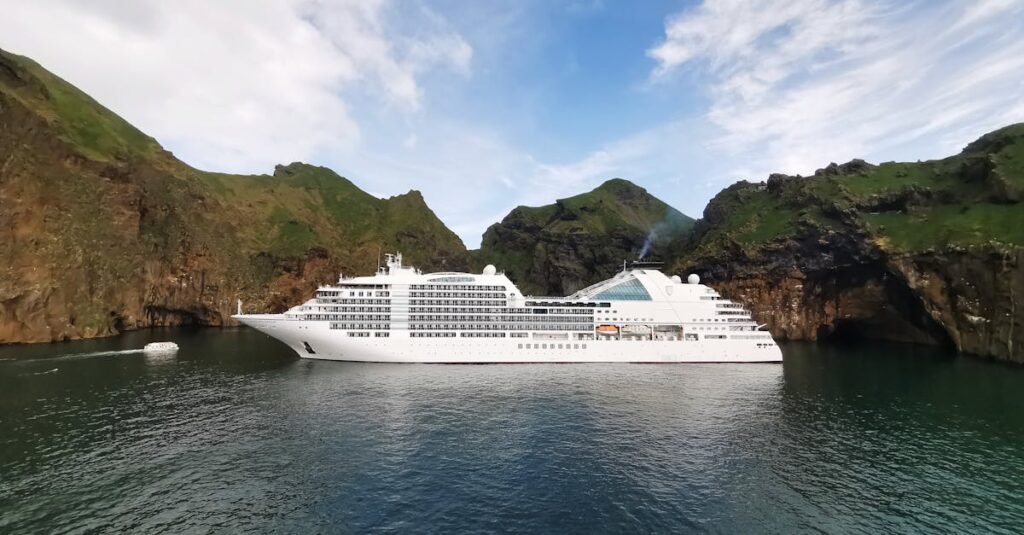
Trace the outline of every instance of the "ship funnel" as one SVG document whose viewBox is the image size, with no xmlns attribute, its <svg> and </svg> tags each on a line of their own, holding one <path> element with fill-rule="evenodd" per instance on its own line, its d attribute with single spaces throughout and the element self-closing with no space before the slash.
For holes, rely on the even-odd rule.
<svg viewBox="0 0 1024 535">
<path fill-rule="evenodd" d="M 660 270 L 664 266 L 664 262 L 652 260 L 645 260 L 639 259 L 631 262 L 630 269 L 651 269 Z"/>
</svg>

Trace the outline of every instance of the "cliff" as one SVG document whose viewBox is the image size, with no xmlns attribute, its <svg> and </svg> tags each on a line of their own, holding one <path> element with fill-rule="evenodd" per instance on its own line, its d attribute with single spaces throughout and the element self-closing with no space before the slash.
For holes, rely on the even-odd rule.
<svg viewBox="0 0 1024 535">
<path fill-rule="evenodd" d="M 340 273 L 372 273 L 379 251 L 401 250 L 411 262 L 426 269 L 465 269 L 470 257 L 459 239 L 431 211 L 417 191 L 383 200 L 369 195 L 330 170 L 299 163 L 278 167 L 272 175 L 242 176 L 203 172 L 184 164 L 150 138 L 66 82 L 26 58 L 0 52 L 0 343 L 49 341 L 108 335 L 138 327 L 181 324 L 226 325 L 239 297 L 249 312 L 279 311 L 309 296 L 317 284 L 334 281 Z"/>
<path fill-rule="evenodd" d="M 470 253 L 415 192 L 378 200 L 326 168 L 297 163 L 277 167 L 271 175 L 241 176 L 200 171 L 184 164 L 143 133 L 31 60 L 0 52 L 0 343 L 49 341 L 109 335 L 132 328 L 162 325 L 227 325 L 239 297 L 249 312 L 279 311 L 308 297 L 317 284 L 333 281 L 339 273 L 370 273 L 380 251 L 401 250 L 410 262 L 426 270 L 460 270 L 492 263 L 503 269 L 528 293 L 564 295 L 616 273 L 623 260 L 642 255 L 671 260 L 670 272 L 696 272 L 725 295 L 742 300 L 783 340 L 877 339 L 942 345 L 973 354 L 1020 362 L 1024 315 L 1019 302 L 1024 286 L 1024 125 L 1013 125 L 982 137 L 957 155 L 937 161 L 872 165 L 859 160 L 820 169 L 811 177 L 772 175 L 763 183 L 739 182 L 714 197 L 697 223 L 625 179 L 612 179 L 589 192 L 539 207 L 518 207 L 485 232 L 480 250 Z"/>
<path fill-rule="evenodd" d="M 557 201 L 553 204 L 537 207 L 518 206 L 500 222 L 489 227 L 483 236 L 481 248 L 473 252 L 476 265 L 493 264 L 504 270 L 527 293 L 546 295 L 566 295 L 595 282 L 610 277 L 620 270 L 623 260 L 634 259 L 643 253 L 650 257 L 665 257 L 673 255 L 694 221 L 634 184 L 624 179 L 611 179 L 589 192 Z"/>
<path fill-rule="evenodd" d="M 740 182 L 722 191 L 708 205 L 689 242 L 687 253 L 673 265 L 678 271 L 695 271 L 724 295 L 747 302 L 758 319 L 767 323 L 774 336 L 785 339 L 876 339 L 945 345 L 963 352 L 1024 363 L 1021 347 L 1024 316 L 1019 297 L 1024 294 L 1024 209 L 1020 202 L 1024 191 L 1024 125 L 1018 124 L 993 132 L 966 147 L 960 154 L 937 161 L 872 165 L 858 160 L 841 165 L 832 164 L 809 177 L 771 175 L 765 183 Z"/>
</svg>

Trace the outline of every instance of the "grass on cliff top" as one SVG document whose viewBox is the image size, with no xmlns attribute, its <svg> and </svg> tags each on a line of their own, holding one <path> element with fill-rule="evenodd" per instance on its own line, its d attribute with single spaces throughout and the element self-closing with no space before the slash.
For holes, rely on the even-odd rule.
<svg viewBox="0 0 1024 535">
<path fill-rule="evenodd" d="M 871 171 L 863 175 L 844 176 L 839 178 L 843 186 L 852 194 L 856 196 L 865 196 L 898 191 L 910 186 L 935 187 L 950 187 L 955 185 L 955 180 L 950 173 L 944 173 L 939 162 L 902 163 L 887 162 L 879 165 Z"/>
<path fill-rule="evenodd" d="M 954 245 L 967 246 L 993 242 L 1014 245 L 1024 245 L 1024 206 L 1020 203 L 992 203 L 989 198 L 995 193 L 990 179 L 973 173 L 965 176 L 964 167 L 989 161 L 994 167 L 994 172 L 1011 186 L 1024 192 L 1024 125 L 1013 125 L 989 134 L 972 144 L 961 154 L 937 161 L 912 164 L 883 164 L 868 181 L 889 181 L 886 189 L 890 191 L 912 184 L 923 186 L 935 192 L 945 192 L 944 200 L 935 199 L 930 206 L 915 206 L 905 212 L 868 213 L 863 215 L 870 229 L 890 247 L 905 251 L 917 251 Z M 898 177 L 891 173 L 899 169 Z M 863 182 L 863 178 L 850 184 Z"/>
<path fill-rule="evenodd" d="M 239 226 L 253 250 L 268 248 L 274 253 L 294 254 L 309 246 L 318 245 L 350 248 L 368 241 L 386 241 L 384 237 L 407 236 L 406 243 L 417 237 L 426 241 L 426 247 L 447 246 L 463 249 L 457 237 L 439 221 L 418 195 L 404 195 L 389 199 L 378 199 L 366 193 L 344 178 L 325 168 L 301 164 L 286 165 L 273 175 L 246 176 L 195 171 L 180 163 L 169 174 L 181 173 L 226 206 L 238 207 L 246 217 Z M 0 90 L 59 127 L 63 138 L 71 148 L 86 158 L 99 161 L 151 156 L 162 150 L 158 143 L 78 89 L 27 58 L 0 51 Z"/>
<path fill-rule="evenodd" d="M 772 241 L 790 234 L 794 231 L 797 213 L 776 199 L 766 195 L 755 195 L 745 206 L 741 214 L 734 223 L 733 231 L 735 239 L 741 243 L 752 244 Z"/>
<path fill-rule="evenodd" d="M 197 178 L 223 202 L 239 208 L 250 223 L 244 226 L 246 240 L 251 250 L 264 250 L 280 256 L 296 255 L 314 246 L 350 250 L 371 245 L 388 250 L 402 248 L 411 260 L 420 260 L 441 250 L 457 253 L 465 250 L 460 240 L 428 207 L 419 193 L 412 192 L 386 199 L 379 199 L 361 190 L 351 182 L 326 168 L 297 163 L 278 168 L 274 175 L 256 175 L 250 176 L 200 172 Z"/>
<path fill-rule="evenodd" d="M 882 242 L 889 248 L 906 251 L 920 251 L 952 245 L 979 245 L 993 242 L 1012 245 L 1024 245 L 1024 209 L 1016 205 L 980 203 L 965 205 L 945 205 L 917 208 L 908 213 L 886 212 L 863 215 L 870 229 L 882 238 Z"/>
<path fill-rule="evenodd" d="M 891 250 L 911 252 L 955 246 L 966 246 L 990 243 L 1024 245 L 1024 203 L 1014 202 L 1013 190 L 1024 191 L 1024 128 L 1023 124 L 1010 126 L 987 135 L 968 146 L 963 153 L 940 160 L 911 163 L 884 163 L 861 173 L 845 175 L 821 175 L 792 180 L 775 189 L 740 188 L 717 199 L 728 217 L 708 231 L 698 246 L 699 250 L 712 254 L 723 240 L 734 241 L 747 248 L 758 248 L 792 236 L 802 221 L 830 231 L 853 232 L 849 220 L 831 214 L 846 213 L 854 216 L 854 225 L 862 225 L 875 236 L 876 242 Z M 902 195 L 912 188 L 919 194 Z"/>
<path fill-rule="evenodd" d="M 797 211 L 789 206 L 781 199 L 765 190 L 746 192 L 742 200 L 737 199 L 730 208 L 729 217 L 719 225 L 712 227 L 704 237 L 698 248 L 714 247 L 718 243 L 724 241 L 734 241 L 745 246 L 760 246 L 788 236 L 794 232 L 799 215 Z"/>
<path fill-rule="evenodd" d="M 585 232 L 597 234 L 606 234 L 618 231 L 638 229 L 645 232 L 659 224 L 663 225 L 665 234 L 681 232 L 691 227 L 694 220 L 674 209 L 635 184 L 623 179 L 611 179 L 589 192 L 558 200 L 557 203 L 535 207 L 518 206 L 519 216 L 534 225 L 556 232 Z"/>
<path fill-rule="evenodd" d="M 49 120 L 57 123 L 63 131 L 65 140 L 83 156 L 98 161 L 109 161 L 119 156 L 142 155 L 150 154 L 160 149 L 157 142 L 99 103 L 69 83 L 48 71 L 30 59 L 0 50 L 0 90 L 18 99 L 24 104 Z M 21 84 L 21 77 L 28 78 L 27 84 Z"/>
<path fill-rule="evenodd" d="M 1024 190 L 1024 139 L 1021 141 L 995 154 L 992 158 L 997 170 L 1009 183 L 1014 185 L 1018 188 Z"/>
</svg>

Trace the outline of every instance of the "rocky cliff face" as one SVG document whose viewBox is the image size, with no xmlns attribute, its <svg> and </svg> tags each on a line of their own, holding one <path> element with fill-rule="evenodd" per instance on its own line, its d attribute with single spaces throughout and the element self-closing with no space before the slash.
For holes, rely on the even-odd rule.
<svg viewBox="0 0 1024 535">
<path fill-rule="evenodd" d="M 823 168 L 810 177 L 771 176 L 765 184 L 737 183 L 711 200 L 691 239 L 689 250 L 674 266 L 681 271 L 695 271 L 724 295 L 744 301 L 777 337 L 787 339 L 872 339 L 945 345 L 967 353 L 1024 363 L 1021 330 L 1024 319 L 1019 303 L 1024 284 L 1024 207 L 1019 203 L 1024 186 L 1024 125 L 1015 125 L 989 134 L 967 147 L 961 154 L 939 161 L 872 165 L 859 161 Z"/>
<path fill-rule="evenodd" d="M 673 261 L 673 272 L 696 272 L 725 295 L 745 301 L 777 337 L 787 339 L 876 339 L 944 345 L 969 353 L 1023 363 L 1024 216 L 1024 125 L 1010 126 L 982 137 L 956 156 L 937 161 L 873 165 L 860 161 L 830 165 L 809 177 L 773 175 L 764 183 L 737 183 L 714 197 L 697 224 L 633 184 L 616 178 L 590 192 L 537 208 L 519 207 L 485 233 L 481 249 L 470 254 L 415 191 L 388 199 L 376 199 L 327 169 L 299 163 L 277 167 L 272 175 L 244 176 L 202 172 L 180 162 L 153 140 L 62 80 L 26 59 L 0 51 L 0 342 L 38 342 L 107 335 L 134 328 L 161 325 L 226 325 L 239 297 L 252 312 L 279 311 L 308 297 L 317 284 L 332 281 L 338 275 L 372 272 L 379 251 L 401 250 L 414 265 L 431 270 L 460 270 L 492 263 L 504 269 L 528 293 L 564 295 L 616 273 L 624 259 L 646 254 Z"/>
<path fill-rule="evenodd" d="M 490 263 L 506 271 L 524 292 L 543 295 L 566 295 L 595 282 L 612 276 L 621 268 L 623 260 L 636 258 L 642 253 L 654 257 L 670 255 L 692 224 L 692 220 L 632 183 L 621 179 L 612 179 L 590 192 L 557 201 L 553 204 L 539 207 L 516 207 L 500 222 L 488 228 L 483 237 L 481 248 L 473 253 L 478 267 Z"/>
<path fill-rule="evenodd" d="M 379 250 L 402 250 L 410 261 L 426 269 L 465 269 L 469 256 L 460 240 L 436 218 L 417 191 L 388 199 L 376 199 L 327 169 L 301 164 L 279 166 L 273 175 L 244 176 L 207 173 L 189 167 L 161 148 L 157 143 L 67 83 L 27 59 L 0 52 L 0 343 L 49 341 L 108 335 L 132 328 L 160 325 L 227 325 L 239 297 L 249 312 L 279 311 L 308 297 L 317 284 L 333 281 L 340 273 L 372 273 Z"/>
</svg>

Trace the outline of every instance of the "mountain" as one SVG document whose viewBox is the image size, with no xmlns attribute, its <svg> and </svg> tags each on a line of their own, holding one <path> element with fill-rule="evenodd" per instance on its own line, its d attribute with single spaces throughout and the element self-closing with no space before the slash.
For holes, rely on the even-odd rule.
<svg viewBox="0 0 1024 535">
<path fill-rule="evenodd" d="M 539 207 L 519 206 L 485 232 L 480 250 L 470 252 L 432 212 L 418 191 L 379 200 L 326 168 L 299 163 L 275 167 L 273 174 L 247 176 L 205 172 L 182 163 L 153 139 L 27 58 L 0 52 L 0 343 L 47 341 L 100 336 L 149 325 L 227 325 L 238 298 L 248 311 L 279 311 L 308 297 L 318 284 L 333 281 L 339 273 L 372 273 L 380 252 L 401 250 L 410 262 L 426 270 L 462 270 L 492 263 L 503 269 L 529 293 L 563 295 L 616 273 L 623 261 L 644 255 L 670 261 L 670 272 L 695 272 L 726 296 L 745 301 L 778 338 L 814 340 L 878 339 L 942 345 L 972 354 L 1023 363 L 1024 218 L 1024 123 L 987 134 L 954 156 L 934 161 L 872 165 L 860 160 L 826 166 L 810 177 L 771 175 L 765 183 L 737 182 L 714 197 L 696 223 L 629 181 L 614 178 L 589 192 Z"/>
<path fill-rule="evenodd" d="M 537 207 L 518 206 L 500 222 L 489 227 L 483 235 L 481 248 L 473 252 L 476 265 L 493 264 L 504 270 L 525 292 L 546 295 L 566 295 L 588 285 L 611 276 L 621 269 L 622 261 L 636 259 L 641 252 L 663 257 L 675 254 L 675 249 L 692 226 L 693 220 L 653 196 L 644 189 L 626 180 L 611 179 L 589 192 L 557 201 L 553 204 Z"/>
<path fill-rule="evenodd" d="M 1024 123 L 995 131 L 968 145 L 960 154 L 936 161 L 872 165 L 858 159 L 842 165 L 832 164 L 809 177 L 772 175 L 763 183 L 738 182 L 721 192 L 709 203 L 675 269 L 696 272 L 725 295 L 750 304 L 757 318 L 767 323 L 775 336 L 790 339 L 879 339 L 944 345 L 968 353 L 1024 363 L 1024 305 L 1024 204 Z"/>
<path fill-rule="evenodd" d="M 145 326 L 190 324 L 221 325 L 229 322 L 239 297 L 248 311 L 279 311 L 308 297 L 317 284 L 335 280 L 339 273 L 372 273 L 379 251 L 401 250 L 409 261 L 425 269 L 465 269 L 470 259 L 464 245 L 432 212 L 417 191 L 386 199 L 375 198 L 326 168 L 297 163 L 277 167 L 272 175 L 244 176 L 204 172 L 185 165 L 149 137 L 71 85 L 26 58 L 0 51 L 0 259 L 0 342 L 33 342 L 99 336 Z"/>
</svg>

